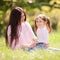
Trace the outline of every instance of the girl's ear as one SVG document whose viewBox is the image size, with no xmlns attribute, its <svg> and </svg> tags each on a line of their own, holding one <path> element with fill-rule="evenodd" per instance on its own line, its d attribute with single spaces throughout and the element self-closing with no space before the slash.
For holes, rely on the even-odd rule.
<svg viewBox="0 0 60 60">
<path fill-rule="evenodd" d="M 45 21 L 46 26 L 47 25 L 47 21 Z"/>
</svg>

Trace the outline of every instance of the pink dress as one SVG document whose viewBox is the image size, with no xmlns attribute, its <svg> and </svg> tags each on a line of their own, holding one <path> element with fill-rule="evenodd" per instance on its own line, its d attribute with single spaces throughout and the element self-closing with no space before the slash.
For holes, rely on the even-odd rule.
<svg viewBox="0 0 60 60">
<path fill-rule="evenodd" d="M 17 32 L 19 37 L 19 41 L 17 45 L 16 44 L 15 49 L 17 49 L 21 47 L 19 46 L 25 45 L 26 46 L 30 46 L 33 42 L 32 43 L 33 39 L 37 36 L 35 36 L 31 27 L 29 23 L 28 22 L 24 22 L 24 24 L 23 22 L 21 26 L 23 27 L 21 29 L 19 25 L 18 28 L 18 32 Z M 8 30 L 8 38 L 10 44 L 10 37 L 11 31 L 11 27 L 9 25 Z M 12 49 L 14 47 L 15 39 L 12 44 Z"/>
</svg>

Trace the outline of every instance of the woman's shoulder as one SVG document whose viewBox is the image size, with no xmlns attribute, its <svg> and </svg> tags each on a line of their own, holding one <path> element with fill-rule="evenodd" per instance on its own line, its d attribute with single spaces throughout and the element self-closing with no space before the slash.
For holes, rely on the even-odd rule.
<svg viewBox="0 0 60 60">
<path fill-rule="evenodd" d="M 9 35 L 11 32 L 11 26 L 9 24 L 7 32 Z"/>
<path fill-rule="evenodd" d="M 11 26 L 9 24 L 8 29 L 11 29 Z"/>
<path fill-rule="evenodd" d="M 29 22 L 26 21 L 25 23 L 26 25 L 30 25 Z"/>
<path fill-rule="evenodd" d="M 9 24 L 8 29 L 8 31 L 11 30 L 11 26 Z"/>
<path fill-rule="evenodd" d="M 30 26 L 29 22 L 24 22 L 22 25 L 22 26 L 29 27 L 31 28 L 31 24 Z"/>
</svg>

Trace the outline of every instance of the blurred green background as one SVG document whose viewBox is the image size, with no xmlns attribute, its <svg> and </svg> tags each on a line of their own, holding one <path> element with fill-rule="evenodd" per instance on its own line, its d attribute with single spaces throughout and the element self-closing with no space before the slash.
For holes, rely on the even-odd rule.
<svg viewBox="0 0 60 60">
<path fill-rule="evenodd" d="M 20 6 L 21 7 L 26 11 L 27 17 L 27 21 L 29 21 L 29 22 L 33 28 L 34 23 L 33 22 L 34 18 L 39 14 L 42 13 L 49 17 L 50 17 L 51 23 L 53 30 L 54 31 L 59 31 L 60 29 L 60 0 L 0 0 L 0 36 L 4 36 L 5 34 L 6 27 L 9 20 L 9 16 L 12 8 L 16 6 Z"/>
<path fill-rule="evenodd" d="M 49 41 L 50 47 L 56 48 L 60 48 L 60 0 L 0 0 L 0 60 L 18 60 L 16 59 L 21 60 L 60 60 L 60 51 L 56 51 L 52 50 L 48 51 L 50 50 L 39 50 L 41 49 L 31 51 L 31 52 L 26 51 L 18 50 L 17 51 L 13 50 L 7 48 L 5 43 L 5 39 L 4 35 L 5 37 L 5 32 L 7 25 L 7 24 L 9 20 L 9 16 L 12 8 L 16 6 L 18 6 L 22 7 L 25 11 L 27 15 L 27 20 L 31 25 L 33 29 L 34 23 L 34 19 L 38 14 L 42 13 L 49 17 L 50 17 L 52 29 L 52 31 L 49 36 Z"/>
</svg>

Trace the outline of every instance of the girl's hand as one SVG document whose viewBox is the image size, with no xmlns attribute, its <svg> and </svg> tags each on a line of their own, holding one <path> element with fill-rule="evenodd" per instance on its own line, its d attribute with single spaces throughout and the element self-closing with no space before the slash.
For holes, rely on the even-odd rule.
<svg viewBox="0 0 60 60">
<path fill-rule="evenodd" d="M 50 44 L 45 44 L 48 49 L 49 45 Z"/>
<path fill-rule="evenodd" d="M 36 46 L 36 42 L 33 42 L 30 46 L 30 48 L 34 48 Z"/>
<path fill-rule="evenodd" d="M 33 43 L 34 41 L 37 45 L 38 41 L 37 39 L 33 39 Z"/>
</svg>

